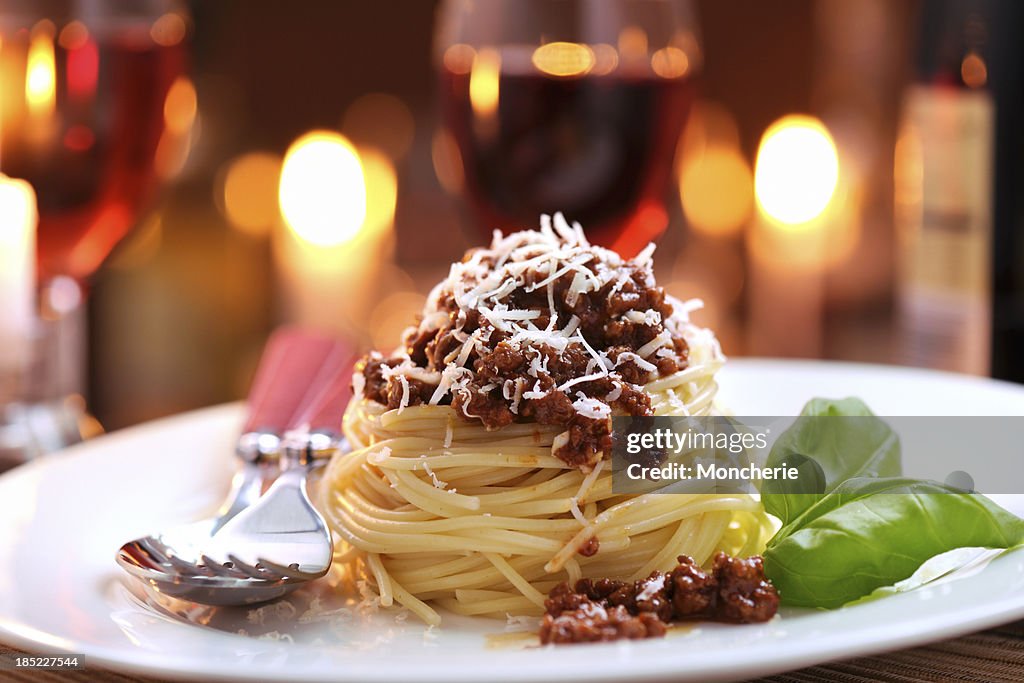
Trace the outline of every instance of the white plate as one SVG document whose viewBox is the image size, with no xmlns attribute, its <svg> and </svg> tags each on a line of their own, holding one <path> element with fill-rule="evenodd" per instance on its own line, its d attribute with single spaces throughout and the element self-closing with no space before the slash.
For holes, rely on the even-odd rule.
<svg viewBox="0 0 1024 683">
<path fill-rule="evenodd" d="M 0 640 L 20 648 L 84 653 L 90 665 L 168 677 L 308 681 L 497 681 L 726 680 L 739 679 L 963 634 L 1024 616 L 1024 553 L 1000 557 L 977 576 L 859 606 L 830 612 L 787 611 L 768 624 L 743 626 L 703 625 L 672 631 L 666 639 L 583 646 L 523 649 L 524 639 L 505 633 L 505 624 L 490 620 L 447 617 L 443 627 L 431 630 L 392 611 L 308 623 L 267 617 L 264 625 L 248 621 L 246 610 L 212 616 L 208 609 L 196 609 L 181 617 L 146 608 L 126 589 L 113 557 L 121 542 L 154 529 L 205 514 L 220 501 L 233 468 L 231 446 L 240 422 L 239 406 L 224 406 L 175 417 L 110 435 L 23 467 L 0 478 Z M 722 397 L 739 415 L 794 415 L 809 397 L 860 395 L 880 414 L 1024 414 L 1024 388 L 996 382 L 897 368 L 811 362 L 734 361 L 721 373 Z M 237 635 L 239 627 L 254 635 L 273 630 L 295 641 Z"/>
</svg>

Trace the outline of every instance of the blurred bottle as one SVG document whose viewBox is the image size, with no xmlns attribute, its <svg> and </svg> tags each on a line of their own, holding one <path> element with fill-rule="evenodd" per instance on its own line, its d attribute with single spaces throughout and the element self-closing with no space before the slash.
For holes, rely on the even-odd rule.
<svg viewBox="0 0 1024 683">
<path fill-rule="evenodd" d="M 990 3 L 979 0 L 926 0 L 921 4 L 915 77 L 905 92 L 895 163 L 895 196 L 898 266 L 897 304 L 902 361 L 909 364 L 986 375 L 990 370 L 992 279 L 994 152 L 996 105 L 988 84 L 990 24 Z"/>
<path fill-rule="evenodd" d="M 1002 0 L 923 0 L 920 6 L 915 77 L 906 92 L 895 167 L 899 275 L 897 293 L 902 360 L 910 364 L 1024 381 L 1024 236 L 1022 101 L 1024 3 Z"/>
</svg>

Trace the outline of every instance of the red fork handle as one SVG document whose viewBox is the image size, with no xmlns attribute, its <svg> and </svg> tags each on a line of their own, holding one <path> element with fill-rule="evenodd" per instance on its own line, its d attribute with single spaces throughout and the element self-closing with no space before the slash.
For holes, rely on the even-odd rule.
<svg viewBox="0 0 1024 683">
<path fill-rule="evenodd" d="M 352 347 L 337 341 L 325 360 L 315 381 L 311 384 L 299 410 L 294 416 L 288 429 L 308 433 L 328 433 L 339 434 L 344 411 L 351 397 L 351 381 L 352 369 L 356 360 Z"/>
<path fill-rule="evenodd" d="M 325 361 L 331 354 L 337 342 L 323 335 L 295 328 L 286 327 L 277 329 L 270 337 L 260 361 L 248 398 L 248 415 L 243 428 L 243 433 L 259 432 L 280 435 L 288 428 L 309 388 L 317 377 Z"/>
</svg>

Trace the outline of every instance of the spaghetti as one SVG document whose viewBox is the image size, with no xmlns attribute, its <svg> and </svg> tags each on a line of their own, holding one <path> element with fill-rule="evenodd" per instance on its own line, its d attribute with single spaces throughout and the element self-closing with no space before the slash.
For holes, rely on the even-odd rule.
<svg viewBox="0 0 1024 683">
<path fill-rule="evenodd" d="M 399 603 L 431 625 L 441 622 L 436 605 L 464 615 L 541 615 L 546 594 L 559 582 L 593 576 L 635 580 L 673 567 L 682 552 L 704 564 L 718 550 L 744 555 L 760 551 L 767 530 L 760 504 L 748 495 L 675 494 L 615 495 L 603 431 L 612 413 L 708 415 L 713 409 L 715 374 L 725 360 L 713 335 L 688 320 L 695 303 L 661 302 L 657 295 L 638 291 L 644 283 L 654 292 L 648 252 L 629 262 L 587 243 L 577 225 L 571 228 L 558 216 L 539 231 L 496 237 L 490 249 L 475 252 L 432 293 L 419 326 L 406 334 L 406 353 L 356 374 L 357 397 L 345 412 L 344 431 L 354 450 L 331 461 L 320 483 L 316 502 L 340 540 L 337 562 L 353 575 L 372 580 L 383 606 Z M 594 300 L 622 301 L 620 294 L 653 307 L 585 317 Z M 626 348 L 594 332 L 596 324 L 608 329 L 610 319 L 632 323 Z M 488 362 L 504 343 L 518 364 L 494 362 L 505 374 L 496 376 Z M 536 300 L 514 295 L 533 287 L 548 305 L 541 309 Z M 424 329 L 433 334 L 421 354 L 414 348 Z M 589 358 L 565 364 L 575 345 Z M 555 398 L 572 410 L 542 411 Z M 435 341 L 454 332 L 450 349 Z M 468 293 L 483 289 L 491 294 L 470 300 Z M 514 267 L 526 260 L 536 264 L 529 270 Z M 464 312 L 485 310 L 475 321 Z M 488 423 L 498 413 L 502 425 Z M 474 259 L 486 267 L 473 270 Z"/>
</svg>

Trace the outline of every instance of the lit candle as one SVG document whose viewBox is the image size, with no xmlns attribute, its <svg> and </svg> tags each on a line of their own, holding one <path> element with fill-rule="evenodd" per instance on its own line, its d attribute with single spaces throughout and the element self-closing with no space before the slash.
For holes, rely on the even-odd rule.
<svg viewBox="0 0 1024 683">
<path fill-rule="evenodd" d="M 830 133 L 820 121 L 804 116 L 785 116 L 770 126 L 762 138 L 758 152 L 754 178 L 758 215 L 749 235 L 750 351 L 756 355 L 800 357 L 819 357 L 823 350 L 824 287 L 832 216 L 828 211 L 832 205 L 839 177 L 838 155 Z"/>
<path fill-rule="evenodd" d="M 279 200 L 284 224 L 275 236 L 275 259 L 287 318 L 292 322 L 349 334 L 359 332 L 364 325 L 376 296 L 379 274 L 389 254 L 396 195 L 395 171 L 389 159 L 371 150 L 358 150 L 342 135 L 327 131 L 316 131 L 303 136 L 295 142 L 285 155 L 279 185 Z"/>
<path fill-rule="evenodd" d="M 36 198 L 32 187 L 24 180 L 12 179 L 0 174 L 0 370 L 12 370 L 25 367 L 30 360 L 31 342 L 35 320 L 35 256 L 37 215 Z"/>
</svg>

